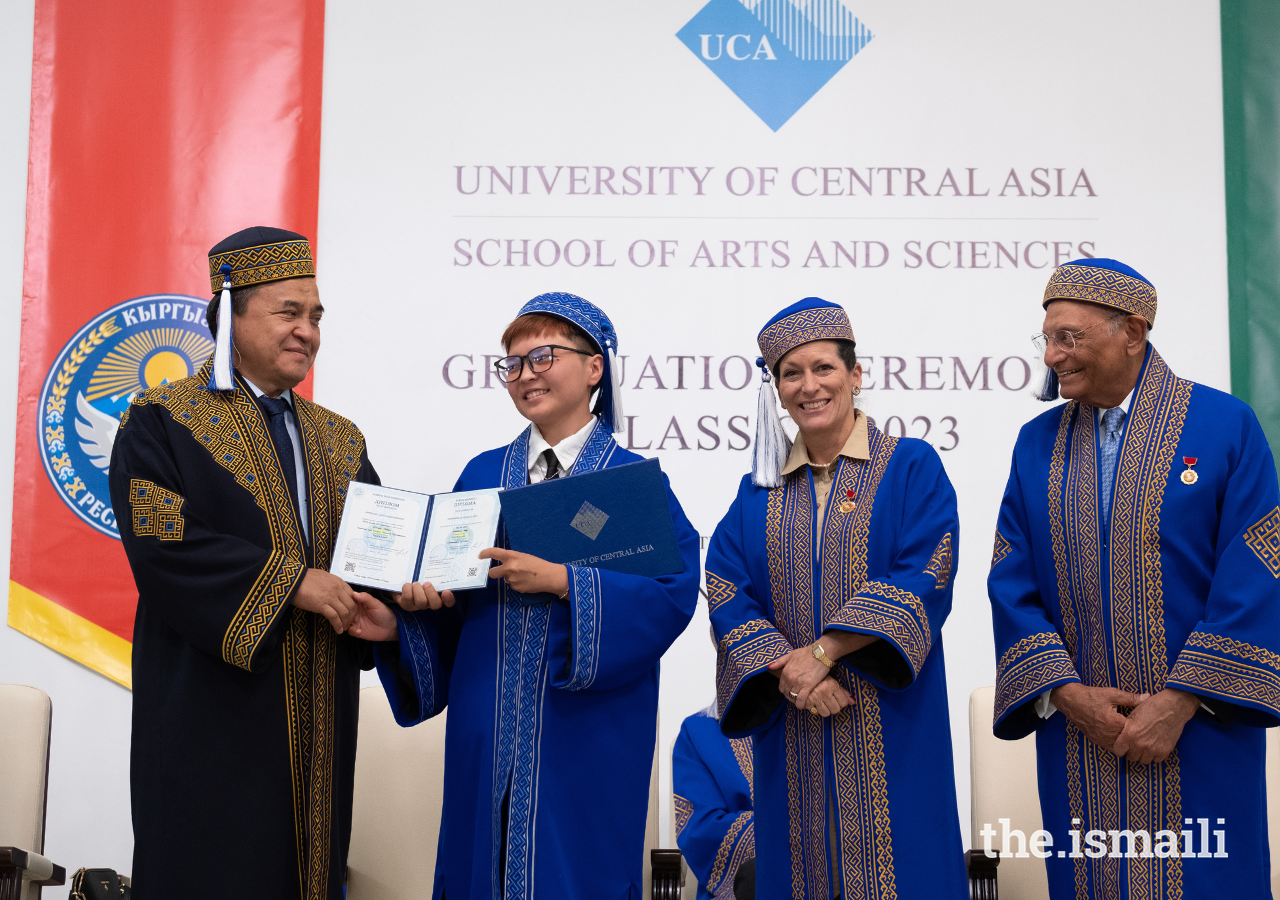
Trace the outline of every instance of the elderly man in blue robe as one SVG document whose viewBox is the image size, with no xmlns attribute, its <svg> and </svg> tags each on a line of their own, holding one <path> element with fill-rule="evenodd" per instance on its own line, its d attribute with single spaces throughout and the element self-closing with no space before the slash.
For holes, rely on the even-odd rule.
<svg viewBox="0 0 1280 900">
<path fill-rule="evenodd" d="M 1280 724 L 1280 496 L 1271 451 L 1252 409 L 1232 396 L 1176 376 L 1147 339 L 1157 314 L 1156 290 L 1139 272 L 1112 259 L 1081 259 L 1056 268 L 1044 295 L 1044 333 L 1036 338 L 1049 368 L 1043 399 L 1068 399 L 1022 427 L 1000 513 L 989 580 L 998 664 L 994 730 L 1000 738 L 1016 739 L 1036 731 L 1042 818 L 1051 843 L 1037 849 L 1046 859 L 1052 898 L 1201 898 L 1227 890 L 1240 899 L 1270 897 L 1263 728 Z"/>
<path fill-rule="evenodd" d="M 428 584 L 406 584 L 397 607 L 384 606 L 366 595 L 351 633 L 380 642 L 374 657 L 398 723 L 407 727 L 448 709 L 443 810 L 433 897 L 454 900 L 582 899 L 640 897 L 648 793 L 655 748 L 660 657 L 692 618 L 698 596 L 699 538 L 668 486 L 666 496 L 683 565 L 681 573 L 653 578 L 548 562 L 503 546 L 481 552 L 498 562 L 484 590 L 438 593 Z M 495 364 L 517 410 L 531 423 L 511 444 L 478 455 L 465 468 L 454 489 L 510 488 L 639 461 L 640 457 L 618 446 L 611 434 L 626 430 L 618 384 L 617 333 L 602 310 L 578 296 L 552 292 L 527 302 L 501 339 L 509 355 Z"/>
</svg>

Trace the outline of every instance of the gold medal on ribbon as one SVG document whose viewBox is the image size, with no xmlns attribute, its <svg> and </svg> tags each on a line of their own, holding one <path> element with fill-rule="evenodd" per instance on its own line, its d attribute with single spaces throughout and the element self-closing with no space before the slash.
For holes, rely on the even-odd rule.
<svg viewBox="0 0 1280 900">
<path fill-rule="evenodd" d="M 1198 474 L 1193 468 L 1199 458 L 1196 457 L 1183 457 L 1183 461 L 1187 468 L 1182 472 L 1180 477 L 1182 482 L 1187 485 L 1194 485 L 1198 480 Z"/>
</svg>

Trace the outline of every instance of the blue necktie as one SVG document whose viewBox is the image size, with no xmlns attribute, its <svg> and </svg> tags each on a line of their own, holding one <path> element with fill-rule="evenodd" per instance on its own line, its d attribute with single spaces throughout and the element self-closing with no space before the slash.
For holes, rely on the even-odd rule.
<svg viewBox="0 0 1280 900">
<path fill-rule="evenodd" d="M 264 395 L 257 399 L 266 416 L 269 433 L 276 450 L 295 511 L 299 510 L 297 494 L 297 476 L 293 443 L 288 431 L 285 417 L 291 410 L 289 402 L 282 398 L 270 398 Z"/>
<path fill-rule="evenodd" d="M 1102 513 L 1104 522 L 1109 521 L 1110 505 L 1124 422 L 1126 414 L 1122 408 L 1118 407 L 1107 410 L 1103 413 L 1099 473 Z"/>
</svg>

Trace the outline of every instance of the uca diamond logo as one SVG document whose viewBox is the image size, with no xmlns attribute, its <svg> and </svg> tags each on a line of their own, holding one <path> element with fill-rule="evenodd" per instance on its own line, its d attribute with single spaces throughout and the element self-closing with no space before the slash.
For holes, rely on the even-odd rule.
<svg viewBox="0 0 1280 900">
<path fill-rule="evenodd" d="M 775 132 L 872 40 L 872 32 L 837 0 L 711 0 L 677 33 L 677 37 Z"/>
</svg>

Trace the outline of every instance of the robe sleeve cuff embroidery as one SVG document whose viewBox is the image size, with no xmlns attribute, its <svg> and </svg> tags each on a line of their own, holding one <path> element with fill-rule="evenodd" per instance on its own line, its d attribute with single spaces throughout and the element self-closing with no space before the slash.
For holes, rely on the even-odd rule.
<svg viewBox="0 0 1280 900">
<path fill-rule="evenodd" d="M 717 697 L 720 711 L 728 711 L 740 689 L 748 680 L 764 671 L 769 663 L 789 653 L 793 649 L 773 624 L 764 619 L 755 619 L 736 627 L 720 641 L 717 664 Z"/>
<path fill-rule="evenodd" d="M 287 557 L 276 549 L 271 554 L 245 599 L 233 617 L 223 639 L 222 655 L 225 662 L 251 672 L 255 655 L 264 637 L 284 609 L 306 573 L 306 567 L 298 560 Z"/>
<path fill-rule="evenodd" d="M 400 649 L 400 664 L 412 677 L 418 693 L 418 721 L 425 720 L 435 713 L 436 694 L 434 673 L 435 664 L 431 650 L 431 642 L 420 616 L 407 612 L 393 605 L 392 609 L 397 619 Z"/>
<path fill-rule="evenodd" d="M 912 668 L 912 679 L 918 675 L 925 662 L 932 645 L 932 637 L 926 609 L 918 596 L 910 592 L 882 582 L 869 582 L 839 610 L 826 627 L 877 635 L 892 644 Z"/>
<path fill-rule="evenodd" d="M 1021 640 L 1002 655 L 997 666 L 994 718 L 997 724 L 1011 711 L 1030 699 L 1034 699 L 1061 684 L 1080 681 L 1070 656 L 1057 632 L 1036 634 Z"/>
<path fill-rule="evenodd" d="M 1169 676 L 1165 686 L 1222 699 L 1231 703 L 1258 709 L 1272 717 L 1280 716 L 1280 655 L 1266 649 L 1221 635 L 1196 631 L 1190 635 Z"/>
<path fill-rule="evenodd" d="M 570 650 L 567 678 L 561 681 L 553 676 L 552 686 L 560 689 L 574 691 L 590 688 L 595 681 L 599 671 L 602 617 L 601 612 L 601 582 L 599 570 L 594 568 L 567 566 L 570 586 L 568 609 L 569 619 Z"/>
<path fill-rule="evenodd" d="M 755 855 L 753 811 L 743 811 L 737 816 L 720 844 L 709 879 L 705 887 L 708 894 L 713 894 L 727 881 L 731 883 L 735 877 L 740 866 Z"/>
</svg>

